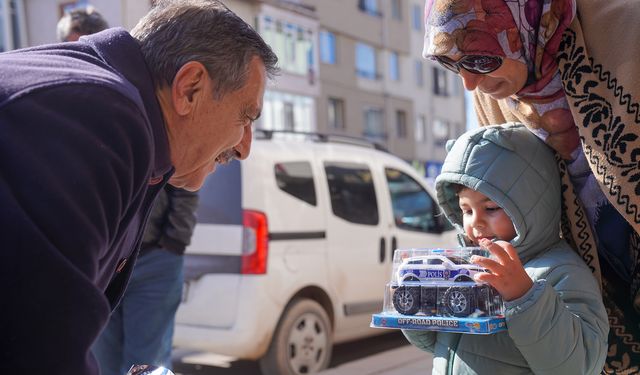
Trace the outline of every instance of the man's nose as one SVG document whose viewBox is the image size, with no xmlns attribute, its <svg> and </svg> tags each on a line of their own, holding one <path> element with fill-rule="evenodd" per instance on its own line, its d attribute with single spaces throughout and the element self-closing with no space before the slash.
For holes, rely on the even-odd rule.
<svg viewBox="0 0 640 375">
<path fill-rule="evenodd" d="M 244 160 L 249 156 L 250 152 L 251 145 L 252 139 L 252 126 L 247 126 L 245 130 L 242 138 L 239 144 L 234 147 L 237 154 L 236 158 L 240 160 Z"/>
<path fill-rule="evenodd" d="M 459 74 L 463 81 L 463 84 L 466 90 L 471 91 L 475 90 L 481 80 L 483 76 L 478 74 L 474 74 L 467 71 L 461 68 Z"/>
</svg>

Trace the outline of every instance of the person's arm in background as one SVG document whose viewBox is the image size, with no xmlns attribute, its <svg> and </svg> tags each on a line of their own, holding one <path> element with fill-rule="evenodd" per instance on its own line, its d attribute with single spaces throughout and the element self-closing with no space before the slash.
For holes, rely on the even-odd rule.
<svg viewBox="0 0 640 375">
<path fill-rule="evenodd" d="M 189 244 L 196 224 L 196 217 L 195 212 L 197 208 L 199 196 L 197 192 L 192 192 L 182 189 L 167 186 L 165 188 L 168 198 L 168 210 L 162 231 L 158 246 L 171 250 L 175 252 L 182 253 Z"/>
<path fill-rule="evenodd" d="M 110 253 L 124 217 L 137 209 L 130 204 L 143 193 L 149 177 L 152 156 L 149 125 L 135 103 L 115 91 L 89 84 L 83 84 L 72 88 L 65 86 L 42 88 L 28 96 L 0 104 L 0 227 L 2 242 L 0 254 L 0 283 L 2 290 L 0 317 L 0 367 L 10 374 L 63 374 L 86 375 L 99 373 L 89 349 L 109 318 L 110 306 L 97 282 L 114 271 L 105 268 L 117 262 L 120 254 Z"/>
<path fill-rule="evenodd" d="M 437 332 L 432 331 L 410 330 L 402 330 L 402 332 L 411 344 L 424 351 L 433 353 L 436 339 Z"/>
</svg>

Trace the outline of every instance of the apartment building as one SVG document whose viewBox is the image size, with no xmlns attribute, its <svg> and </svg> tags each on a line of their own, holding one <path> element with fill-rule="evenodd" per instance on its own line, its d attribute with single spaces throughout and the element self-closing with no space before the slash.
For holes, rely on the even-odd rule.
<svg viewBox="0 0 640 375">
<path fill-rule="evenodd" d="M 445 154 L 444 147 L 445 141 L 464 132 L 466 125 L 464 95 L 460 80 L 453 74 L 421 57 L 423 34 L 423 0 L 222 0 L 236 13 L 256 28 L 279 56 L 282 75 L 267 88 L 262 119 L 255 125 L 262 128 L 340 134 L 365 138 L 383 145 L 393 153 L 411 162 L 428 176 L 436 176 Z M 91 4 L 100 10 L 110 24 L 130 29 L 151 6 L 152 0 L 79 0 L 75 1 L 53 0 L 0 0 L 0 50 L 4 50 L 54 42 L 56 22 L 65 10 L 75 6 Z"/>
<path fill-rule="evenodd" d="M 296 0 L 223 0 L 227 6 L 257 30 L 278 56 L 281 75 L 275 80 L 269 83 L 265 93 L 262 116 L 255 126 L 263 129 L 307 132 L 318 132 L 318 120 L 317 103 L 319 99 L 321 83 L 318 76 L 318 36 L 319 24 L 314 8 Z"/>
<path fill-rule="evenodd" d="M 423 0 L 303 0 L 315 7 L 320 21 L 320 69 L 321 91 L 318 116 L 319 130 L 356 136 L 363 136 L 384 145 L 392 152 L 409 161 L 426 174 L 433 176 L 437 174 L 445 155 L 444 144 L 447 139 L 455 137 L 465 131 L 464 97 L 460 80 L 456 76 L 421 57 L 424 30 L 423 23 Z"/>
</svg>

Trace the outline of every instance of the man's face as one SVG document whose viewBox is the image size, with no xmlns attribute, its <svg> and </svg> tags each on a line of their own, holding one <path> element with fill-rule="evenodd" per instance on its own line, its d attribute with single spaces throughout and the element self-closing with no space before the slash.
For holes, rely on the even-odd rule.
<svg viewBox="0 0 640 375">
<path fill-rule="evenodd" d="M 176 170 L 169 183 L 174 186 L 194 191 L 202 186 L 207 175 L 213 172 L 217 164 L 224 164 L 234 159 L 246 159 L 250 152 L 252 133 L 251 124 L 260 116 L 266 81 L 266 73 L 264 65 L 260 59 L 256 57 L 250 62 L 246 84 L 242 88 L 226 94 L 218 100 L 214 99 L 212 82 L 208 83 L 201 92 L 202 100 L 195 101 L 194 109 L 187 120 L 178 125 L 181 129 L 173 129 L 169 131 L 172 162 Z"/>
<path fill-rule="evenodd" d="M 463 225 L 465 233 L 470 240 L 477 246 L 481 238 L 486 238 L 492 240 L 496 239 L 506 241 L 511 241 L 516 235 L 516 231 L 510 218 L 501 207 L 481 193 L 468 188 L 463 188 L 458 194 L 460 208 L 463 214 Z"/>
</svg>

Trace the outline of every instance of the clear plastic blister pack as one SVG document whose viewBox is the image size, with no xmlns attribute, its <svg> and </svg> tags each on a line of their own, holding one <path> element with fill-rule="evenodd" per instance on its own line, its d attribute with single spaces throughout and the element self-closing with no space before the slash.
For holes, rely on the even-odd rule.
<svg viewBox="0 0 640 375">
<path fill-rule="evenodd" d="M 490 257 L 489 251 L 476 247 L 464 247 L 462 248 L 415 249 L 397 249 L 394 254 L 392 273 L 386 287 L 382 312 L 373 315 L 371 326 L 378 328 L 390 328 L 413 329 L 482 334 L 490 334 L 506 329 L 504 317 L 504 305 L 502 299 L 496 290 L 488 284 L 475 282 L 473 276 L 479 272 L 487 272 L 484 268 L 469 262 L 472 255 Z"/>
</svg>

